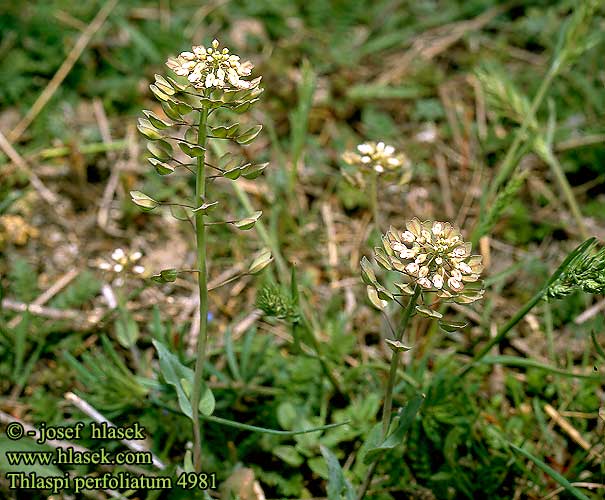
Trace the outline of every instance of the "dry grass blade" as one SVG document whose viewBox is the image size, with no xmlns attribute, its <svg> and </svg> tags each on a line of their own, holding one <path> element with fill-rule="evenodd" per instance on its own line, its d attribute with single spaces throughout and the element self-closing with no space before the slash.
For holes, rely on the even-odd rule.
<svg viewBox="0 0 605 500">
<path fill-rule="evenodd" d="M 110 13 L 116 5 L 118 0 L 108 0 L 85 30 L 81 35 L 68 55 L 47 86 L 26 114 L 9 135 L 9 139 L 12 143 L 18 141 L 32 122 L 49 101 L 71 70 L 94 35 L 101 27 L 105 22 Z"/>
</svg>

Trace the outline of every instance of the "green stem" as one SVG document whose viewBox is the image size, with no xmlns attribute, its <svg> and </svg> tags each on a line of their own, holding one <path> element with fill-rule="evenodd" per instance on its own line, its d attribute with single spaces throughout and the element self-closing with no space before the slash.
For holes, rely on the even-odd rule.
<svg viewBox="0 0 605 500">
<path fill-rule="evenodd" d="M 530 127 L 535 121 L 535 115 L 541 104 L 554 78 L 558 72 L 558 64 L 553 63 L 544 78 L 532 102 L 531 106 L 515 136 L 513 142 L 508 149 L 505 157 L 498 170 L 496 177 L 492 182 L 488 190 L 485 191 L 481 201 L 481 214 L 477 227 L 482 227 L 484 215 L 488 213 L 486 209 L 488 201 L 493 200 L 500 186 L 512 174 L 518 163 L 519 157 L 518 152 L 523 143 L 526 139 L 527 133 Z M 476 244 L 479 236 L 476 230 L 473 239 L 473 244 Z"/>
<path fill-rule="evenodd" d="M 562 167 L 556 156 L 550 151 L 550 150 L 540 155 L 543 159 L 551 168 L 565 197 L 580 232 L 581 236 L 585 239 L 589 237 L 580 209 L 577 203 L 571 187 L 566 177 Z"/>
<path fill-rule="evenodd" d="M 511 175 L 516 166 L 515 158 L 518 150 L 522 143 L 526 138 L 527 133 L 530 126 L 535 120 L 535 115 L 545 96 L 548 89 L 557 73 L 556 67 L 553 64 L 549 69 L 542 82 L 533 100 L 530 108 L 515 136 L 515 138 L 508 150 L 504 160 L 499 169 L 498 174 L 490 186 L 487 197 L 489 199 L 493 198 L 501 184 Z"/>
<path fill-rule="evenodd" d="M 199 404 L 201 397 L 204 373 L 205 354 L 207 341 L 207 322 L 208 300 L 206 256 L 206 238 L 203 211 L 196 211 L 195 216 L 196 236 L 199 295 L 199 319 L 200 324 L 197 345 L 197 354 L 191 398 L 194 444 L 193 454 L 194 458 L 194 467 L 196 472 L 201 473 L 202 431 L 202 424 L 199 418 Z M 196 185 L 194 206 L 199 207 L 204 203 L 206 192 L 205 152 L 197 159 Z M 208 109 L 201 109 L 200 114 L 198 137 L 198 144 L 205 149 L 207 137 L 207 129 Z"/>
<path fill-rule="evenodd" d="M 385 395 L 383 407 L 381 442 L 386 439 L 390 425 L 392 412 L 393 391 L 395 383 L 399 361 L 401 354 L 399 351 L 394 351 L 391 360 L 389 376 L 385 391 Z M 400 328 L 396 340 L 401 341 L 411 318 L 421 291 L 418 285 L 415 288 L 414 293 L 405 309 Z M 377 458 L 369 467 L 359 492 L 357 496 L 357 500 L 363 500 L 371 481 L 378 463 Z"/>
<path fill-rule="evenodd" d="M 377 183 L 378 185 L 377 173 L 373 172 L 371 177 L 370 184 L 370 201 L 373 219 L 374 221 L 375 227 L 380 234 L 381 226 L 379 216 L 378 202 Z"/>
<path fill-rule="evenodd" d="M 479 361 L 490 351 L 492 347 L 500 343 L 512 328 L 518 324 L 521 320 L 544 296 L 548 291 L 549 287 L 558 279 L 576 257 L 586 251 L 594 242 L 596 238 L 592 237 L 586 240 L 570 253 L 541 288 L 498 332 L 484 347 L 480 352 L 476 354 L 473 358 L 459 373 L 455 379 L 460 379 L 466 375 L 472 368 Z"/>
</svg>

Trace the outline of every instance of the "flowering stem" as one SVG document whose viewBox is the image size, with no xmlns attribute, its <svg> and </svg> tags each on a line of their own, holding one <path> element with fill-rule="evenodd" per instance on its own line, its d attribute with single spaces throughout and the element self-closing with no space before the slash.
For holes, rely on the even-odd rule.
<svg viewBox="0 0 605 500">
<path fill-rule="evenodd" d="M 385 396 L 383 406 L 381 442 L 385 440 L 387 436 L 391 421 L 393 393 L 401 352 L 394 350 L 391 360 L 389 376 L 385 391 Z M 411 318 L 421 291 L 420 287 L 416 285 L 413 295 L 404 311 L 401 326 L 395 340 L 401 341 Z M 375 459 L 369 467 L 359 492 L 357 496 L 357 500 L 362 500 L 364 498 L 378 463 L 378 459 Z"/>
<path fill-rule="evenodd" d="M 377 180 L 377 174 L 374 172 L 371 177 L 370 184 L 370 201 L 372 213 L 373 218 L 376 229 L 380 232 L 380 225 L 378 205 Z"/>
<path fill-rule="evenodd" d="M 203 210 L 198 210 L 195 214 L 196 240 L 197 250 L 197 261 L 199 293 L 199 306 L 200 324 L 197 345 L 197 354 L 191 398 L 194 443 L 193 451 L 195 472 L 201 472 L 202 423 L 199 418 L 199 404 L 201 396 L 204 372 L 205 355 L 207 340 L 207 321 L 208 299 L 206 257 L 206 239 L 204 217 Z M 205 161 L 205 150 L 197 160 L 195 206 L 199 207 L 204 203 L 206 182 Z M 198 139 L 198 144 L 205 149 L 207 138 L 207 126 L 208 110 L 204 108 L 200 112 Z"/>
</svg>

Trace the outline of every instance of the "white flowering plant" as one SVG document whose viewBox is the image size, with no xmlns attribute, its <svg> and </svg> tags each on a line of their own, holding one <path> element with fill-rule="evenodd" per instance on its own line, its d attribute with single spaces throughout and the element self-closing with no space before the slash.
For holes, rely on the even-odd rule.
<svg viewBox="0 0 605 500">
<path fill-rule="evenodd" d="M 355 151 L 347 151 L 342 154 L 342 159 L 348 166 L 342 169 L 343 175 L 348 182 L 359 189 L 364 190 L 369 189 L 370 202 L 375 224 L 379 227 L 378 192 L 379 179 L 389 182 L 397 181 L 401 185 L 409 183 L 412 177 L 411 162 L 405 154 L 396 150 L 394 146 L 381 142 L 367 142 L 358 145 Z"/>
<path fill-rule="evenodd" d="M 214 410 L 214 396 L 204 382 L 204 367 L 208 334 L 207 225 L 228 224 L 240 230 L 249 230 L 256 224 L 262 213 L 258 211 L 241 218 L 231 218 L 227 220 L 215 220 L 209 212 L 219 203 L 210 198 L 206 188 L 209 178 L 223 177 L 234 181 L 239 178 L 253 179 L 261 175 L 268 163 L 250 163 L 244 156 L 229 152 L 210 162 L 207 154 L 208 142 L 215 139 L 229 140 L 241 146 L 251 143 L 262 130 L 261 124 L 243 128 L 238 122 L 216 123 L 215 112 L 219 109 L 237 114 L 246 112 L 257 102 L 263 90 L 259 85 L 262 78 L 248 79 L 254 66 L 249 62 L 241 62 L 239 56 L 230 53 L 228 48 L 220 48 L 218 40 L 214 40 L 209 47 L 196 46 L 174 58 L 169 58 L 166 64 L 175 76 L 155 75 L 155 83 L 150 86 L 151 91 L 160 102 L 165 116 L 161 117 L 150 111 L 144 111 L 145 118 L 139 118 L 138 129 L 148 140 L 149 163 L 162 176 L 171 175 L 178 170 L 189 171 L 195 178 L 195 189 L 189 204 L 158 201 L 141 191 L 131 191 L 131 200 L 144 211 L 152 211 L 163 205 L 182 207 L 196 232 L 196 268 L 187 270 L 165 269 L 150 277 L 157 283 L 173 282 L 183 273 L 195 273 L 198 277 L 199 301 L 199 333 L 197 339 L 197 353 L 194 371 L 179 364 L 177 359 L 163 345 L 156 343 L 162 367 L 172 365 L 171 372 L 180 372 L 182 377 L 169 378 L 178 392 L 180 409 L 192 419 L 194 443 L 193 450 L 193 467 L 197 472 L 201 472 L 201 416 L 209 417 Z M 261 251 L 259 256 L 251 262 L 245 275 L 258 273 L 272 261 L 270 251 Z M 208 175 L 211 168 L 213 175 Z"/>
<path fill-rule="evenodd" d="M 389 376 L 385 389 L 380 438 L 384 443 L 370 450 L 368 457 L 373 457 L 357 497 L 364 498 L 379 460 L 379 456 L 387 438 L 391 424 L 393 393 L 401 353 L 412 348 L 403 343 L 403 338 L 412 317 L 416 314 L 439 320 L 440 326 L 447 331 L 452 331 L 465 327 L 465 323 L 445 321 L 437 308 L 442 302 L 470 303 L 480 299 L 485 291 L 479 278 L 482 271 L 481 256 L 471 254 L 471 244 L 464 241 L 458 228 L 448 222 L 432 221 L 420 221 L 416 218 L 407 222 L 405 230 L 397 230 L 391 227 L 382 237 L 382 247 L 375 248 L 374 255 L 376 261 L 384 270 L 396 272 L 399 278 L 394 284 L 396 291 L 390 291 L 380 283 L 368 259 L 363 257 L 361 263 L 361 276 L 367 287 L 368 296 L 373 305 L 384 313 L 389 300 L 396 302 L 404 309 L 400 329 L 392 331 L 394 338 L 386 340 L 386 344 L 393 351 Z M 414 417 L 424 399 L 418 396 L 409 402 L 403 411 Z M 400 302 L 404 297 L 408 299 L 406 304 Z"/>
</svg>

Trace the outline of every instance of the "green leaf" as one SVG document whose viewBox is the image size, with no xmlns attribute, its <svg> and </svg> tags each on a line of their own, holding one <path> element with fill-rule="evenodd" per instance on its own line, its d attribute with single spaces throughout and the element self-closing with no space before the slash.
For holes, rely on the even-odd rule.
<svg viewBox="0 0 605 500">
<path fill-rule="evenodd" d="M 218 161 L 218 165 L 221 169 L 226 170 L 230 170 L 241 167 L 245 164 L 245 160 L 243 156 L 235 153 L 227 152 L 220 157 Z"/>
<path fill-rule="evenodd" d="M 166 102 L 171 101 L 171 96 L 160 90 L 156 85 L 152 84 L 149 87 L 153 94 L 160 100 Z"/>
<path fill-rule="evenodd" d="M 259 124 L 250 128 L 241 134 L 235 137 L 236 142 L 241 145 L 247 144 L 253 141 L 258 135 L 262 129 L 262 125 Z"/>
<path fill-rule="evenodd" d="M 200 401 L 198 407 L 201 414 L 205 416 L 211 416 L 214 412 L 216 404 L 215 398 L 210 388 L 204 383 L 202 387 L 202 392 Z"/>
<path fill-rule="evenodd" d="M 405 346 L 401 341 L 389 339 L 385 339 L 385 341 L 389 347 L 389 348 L 395 352 L 404 352 L 408 351 L 412 349 L 412 347 Z"/>
<path fill-rule="evenodd" d="M 144 110 L 143 113 L 147 118 L 152 125 L 157 129 L 164 129 L 168 128 L 173 125 L 172 124 L 161 119 L 154 113 L 153 112 L 148 110 Z"/>
<path fill-rule="evenodd" d="M 410 284 L 402 283 L 395 282 L 394 284 L 400 291 L 402 293 L 406 295 L 410 295 L 410 296 L 414 294 L 414 290 L 412 286 Z"/>
<path fill-rule="evenodd" d="M 424 395 L 417 395 L 405 404 L 399 413 L 399 422 L 396 429 L 379 445 L 368 450 L 363 459 L 364 463 L 369 464 L 378 456 L 386 450 L 391 449 L 401 444 L 408 430 L 412 424 L 424 400 Z"/>
<path fill-rule="evenodd" d="M 371 265 L 367 258 L 363 256 L 360 263 L 361 269 L 361 276 L 363 281 L 368 285 L 378 286 L 377 278 Z"/>
<path fill-rule="evenodd" d="M 158 140 L 147 143 L 147 148 L 150 153 L 156 158 L 161 161 L 166 161 L 172 158 L 173 149 L 170 143 L 164 140 Z"/>
<path fill-rule="evenodd" d="M 469 324 L 466 322 L 447 321 L 442 319 L 441 318 L 438 322 L 440 328 L 446 332 L 451 333 L 464 328 Z"/>
<path fill-rule="evenodd" d="M 241 175 L 245 178 L 251 180 L 256 178 L 262 174 L 262 173 L 269 164 L 268 161 L 264 163 L 256 164 L 248 164 L 241 167 Z"/>
<path fill-rule="evenodd" d="M 174 173 L 175 169 L 174 167 L 155 158 L 148 158 L 149 163 L 151 164 L 160 175 L 168 175 Z"/>
<path fill-rule="evenodd" d="M 162 102 L 161 104 L 162 108 L 167 116 L 171 119 L 177 121 L 181 121 L 182 117 L 177 108 L 176 104 L 171 102 Z"/>
<path fill-rule="evenodd" d="M 345 477 L 343 471 L 337 458 L 328 448 L 323 445 L 320 445 L 320 450 L 328 466 L 328 481 L 327 492 L 328 500 L 342 500 L 344 493 L 344 500 L 355 500 L 355 492 L 351 484 Z"/>
<path fill-rule="evenodd" d="M 378 295 L 378 293 L 375 287 L 371 285 L 367 285 L 366 292 L 367 290 L 367 295 L 369 299 L 373 306 L 380 310 L 384 310 L 387 304 L 386 300 L 381 300 Z"/>
<path fill-rule="evenodd" d="M 235 180 L 240 177 L 240 176 L 242 172 L 242 168 L 238 166 L 232 169 L 223 172 L 223 176 L 231 180 Z"/>
<path fill-rule="evenodd" d="M 179 142 L 178 145 L 183 152 L 187 155 L 193 158 L 200 157 L 204 155 L 206 150 L 202 147 L 197 145 L 191 145 L 185 142 Z"/>
<path fill-rule="evenodd" d="M 583 494 L 580 490 L 575 487 L 564 477 L 538 458 L 527 451 L 509 442 L 506 443 L 516 452 L 522 455 L 533 462 L 540 469 L 547 474 L 558 483 L 567 491 L 576 498 L 580 500 L 590 500 L 590 498 Z"/>
<path fill-rule="evenodd" d="M 177 357 L 173 354 L 160 342 L 154 339 L 152 342 L 158 353 L 159 357 L 160 370 L 163 377 L 168 384 L 174 386 L 177 392 L 179 406 L 183 414 L 191 419 L 192 416 L 191 403 L 180 380 L 186 380 L 190 383 L 193 379 L 193 371 L 189 368 L 183 365 Z"/>
<path fill-rule="evenodd" d="M 434 310 L 424 306 L 418 305 L 417 305 L 415 309 L 420 314 L 427 317 L 431 318 L 435 318 L 439 319 L 443 317 L 443 315 L 437 311 Z"/>
<path fill-rule="evenodd" d="M 299 454 L 293 446 L 282 445 L 276 447 L 272 449 L 272 453 L 292 467 L 297 467 L 301 466 L 304 462 L 304 458 Z"/>
<path fill-rule="evenodd" d="M 211 135 L 212 135 L 218 138 L 231 138 L 235 136 L 239 127 L 239 123 L 236 123 L 228 127 L 224 126 L 220 126 L 214 127 L 210 129 Z"/>
<path fill-rule="evenodd" d="M 197 127 L 193 126 L 188 128 L 187 129 L 184 135 L 185 142 L 186 141 L 192 144 L 197 144 L 198 142 L 198 136 L 199 132 Z"/>
<path fill-rule="evenodd" d="M 232 224 L 242 230 L 248 230 L 252 228 L 256 223 L 262 215 L 262 211 L 257 211 L 249 217 L 237 221 Z"/>
<path fill-rule="evenodd" d="M 121 309 L 119 315 L 114 324 L 115 327 L 116 337 L 118 341 L 123 347 L 128 349 L 134 346 L 139 336 L 139 329 L 137 323 L 129 312 L 125 309 Z"/>
<path fill-rule="evenodd" d="M 155 74 L 155 83 L 158 88 L 163 92 L 166 94 L 171 96 L 175 94 L 175 91 L 171 84 L 162 76 L 158 74 Z"/>
<path fill-rule="evenodd" d="M 151 276 L 151 279 L 156 282 L 160 283 L 175 282 L 179 272 L 175 269 L 166 269 L 161 271 L 156 275 Z"/>
<path fill-rule="evenodd" d="M 255 258 L 249 267 L 248 272 L 250 274 L 255 274 L 261 271 L 273 261 L 273 258 L 270 249 L 266 248 L 260 253 L 258 257 Z"/>
<path fill-rule="evenodd" d="M 298 419 L 298 414 L 296 409 L 294 405 L 290 402 L 287 401 L 280 404 L 277 409 L 277 418 L 278 422 L 283 429 L 287 429 L 289 430 L 293 428 Z"/>
<path fill-rule="evenodd" d="M 142 134 L 148 139 L 153 141 L 162 139 L 163 137 L 156 129 L 151 123 L 150 121 L 139 117 L 138 121 L 137 128 L 141 134 Z"/>
<path fill-rule="evenodd" d="M 130 191 L 130 195 L 132 200 L 136 205 L 140 207 L 145 211 L 150 211 L 158 206 L 158 202 L 153 199 L 145 194 L 139 191 Z"/>
<path fill-rule="evenodd" d="M 258 101 L 258 99 L 254 99 L 247 101 L 237 105 L 231 109 L 233 111 L 239 114 L 246 112 L 250 109 L 250 107 Z"/>
</svg>

